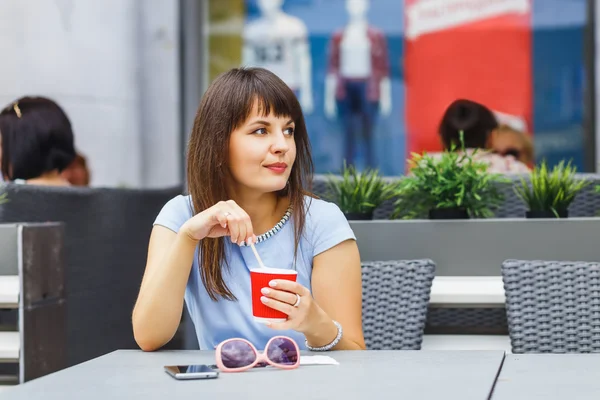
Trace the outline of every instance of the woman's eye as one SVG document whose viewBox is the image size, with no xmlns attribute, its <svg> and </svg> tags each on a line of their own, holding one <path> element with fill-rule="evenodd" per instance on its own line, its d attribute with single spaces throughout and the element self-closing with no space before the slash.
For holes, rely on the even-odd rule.
<svg viewBox="0 0 600 400">
<path fill-rule="evenodd" d="M 260 128 L 256 130 L 253 133 L 261 135 L 266 134 L 267 134 L 267 130 L 264 128 Z"/>
<path fill-rule="evenodd" d="M 290 136 L 294 134 L 294 128 L 291 127 L 284 130 L 284 132 L 285 134 L 290 135 Z"/>
</svg>

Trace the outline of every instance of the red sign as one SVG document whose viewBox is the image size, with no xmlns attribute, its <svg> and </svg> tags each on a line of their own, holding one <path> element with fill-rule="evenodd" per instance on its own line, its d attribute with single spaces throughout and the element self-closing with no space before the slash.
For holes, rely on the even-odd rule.
<svg viewBox="0 0 600 400">
<path fill-rule="evenodd" d="M 443 148 L 437 132 L 439 122 L 447 106 L 456 99 L 465 98 L 482 103 L 498 114 L 499 120 L 508 122 L 515 127 L 528 131 L 532 130 L 531 27 L 531 0 L 405 0 L 405 55 L 405 74 L 407 93 L 407 152 L 439 151 Z"/>
</svg>

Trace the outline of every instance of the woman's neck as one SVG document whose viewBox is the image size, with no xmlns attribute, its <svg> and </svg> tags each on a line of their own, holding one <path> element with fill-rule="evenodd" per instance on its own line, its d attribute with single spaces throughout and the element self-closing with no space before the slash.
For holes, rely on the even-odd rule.
<svg viewBox="0 0 600 400">
<path fill-rule="evenodd" d="M 67 180 L 62 177 L 60 173 L 56 170 L 48 172 L 43 174 L 36 178 L 30 179 L 27 180 L 27 184 L 35 185 L 56 186 L 68 186 L 71 184 Z"/>
<path fill-rule="evenodd" d="M 252 222 L 254 232 L 257 236 L 266 232 L 271 229 L 282 218 L 290 203 L 288 197 L 281 197 L 274 193 L 268 193 L 256 195 L 248 194 L 243 195 L 239 194 L 231 198 L 248 214 Z"/>
</svg>

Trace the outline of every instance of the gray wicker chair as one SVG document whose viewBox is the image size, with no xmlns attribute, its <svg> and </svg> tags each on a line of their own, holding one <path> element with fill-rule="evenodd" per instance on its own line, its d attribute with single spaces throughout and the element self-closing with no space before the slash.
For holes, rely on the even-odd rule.
<svg viewBox="0 0 600 400">
<path fill-rule="evenodd" d="M 501 265 L 506 295 L 506 305 L 510 337 L 513 353 L 581 353 L 600 352 L 600 263 L 508 260 Z"/>
<path fill-rule="evenodd" d="M 504 197 L 503 201 L 497 209 L 493 210 L 495 218 L 524 218 L 528 207 L 525 204 L 517 195 L 514 189 L 516 185 L 520 185 L 522 178 L 528 179 L 527 176 L 517 175 L 509 175 L 505 177 L 511 182 L 503 183 L 494 183 L 498 190 Z"/>
<path fill-rule="evenodd" d="M 67 357 L 69 367 L 118 349 L 137 349 L 132 333 L 131 316 L 146 262 L 148 241 L 154 220 L 166 202 L 182 192 L 182 187 L 150 190 L 77 188 L 51 187 L 9 184 L 4 187 L 10 201 L 0 206 L 0 222 L 34 222 L 61 221 L 65 223 L 65 250 L 67 317 Z"/>
<path fill-rule="evenodd" d="M 362 263 L 363 311 L 363 328 L 367 349 L 374 350 L 419 350 L 421 347 L 432 283 L 435 272 L 435 264 L 430 260 L 409 260 L 407 261 L 368 262 Z"/>
<path fill-rule="evenodd" d="M 592 184 L 583 189 L 575 198 L 569 209 L 569 215 L 573 217 L 596 217 L 600 211 L 600 194 L 595 192 L 595 187 L 600 185 L 600 175 L 594 174 L 582 174 L 576 174 L 576 178 L 592 180 Z"/>
</svg>

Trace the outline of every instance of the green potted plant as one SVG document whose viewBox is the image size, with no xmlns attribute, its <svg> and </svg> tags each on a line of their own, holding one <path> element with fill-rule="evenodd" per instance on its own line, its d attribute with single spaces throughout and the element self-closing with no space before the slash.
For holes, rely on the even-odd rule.
<svg viewBox="0 0 600 400">
<path fill-rule="evenodd" d="M 465 151 L 462 131 L 461 133 L 461 151 L 457 151 L 457 146 L 453 145 L 449 151 L 444 151 L 439 158 L 426 154 L 413 154 L 412 167 L 409 175 L 400 181 L 397 191 L 398 198 L 394 205 L 394 211 L 391 218 L 402 218 L 407 219 L 428 217 L 432 219 L 449 219 L 484 218 L 493 216 L 493 209 L 498 207 L 503 199 L 496 183 L 509 181 L 501 175 L 488 173 L 488 164 L 484 162 L 479 162 L 474 158 L 478 150 L 471 153 Z"/>
<path fill-rule="evenodd" d="M 568 218 L 568 209 L 578 193 L 583 189 L 592 183 L 589 179 L 576 179 L 576 167 L 572 166 L 570 161 L 566 164 L 563 160 L 551 169 L 549 169 L 545 161 L 538 166 L 534 168 L 531 174 L 529 183 L 522 177 L 520 185 L 515 187 L 516 194 L 524 201 L 528 208 L 526 215 L 527 218 Z"/>
<path fill-rule="evenodd" d="M 391 198 L 395 192 L 395 184 L 385 182 L 379 174 L 378 170 L 368 168 L 359 173 L 353 165 L 346 165 L 345 161 L 342 172 L 341 177 L 330 175 L 327 182 L 328 190 L 328 194 L 326 197 L 337 204 L 348 220 L 368 220 L 372 219 L 374 210 L 384 201 Z"/>
</svg>

